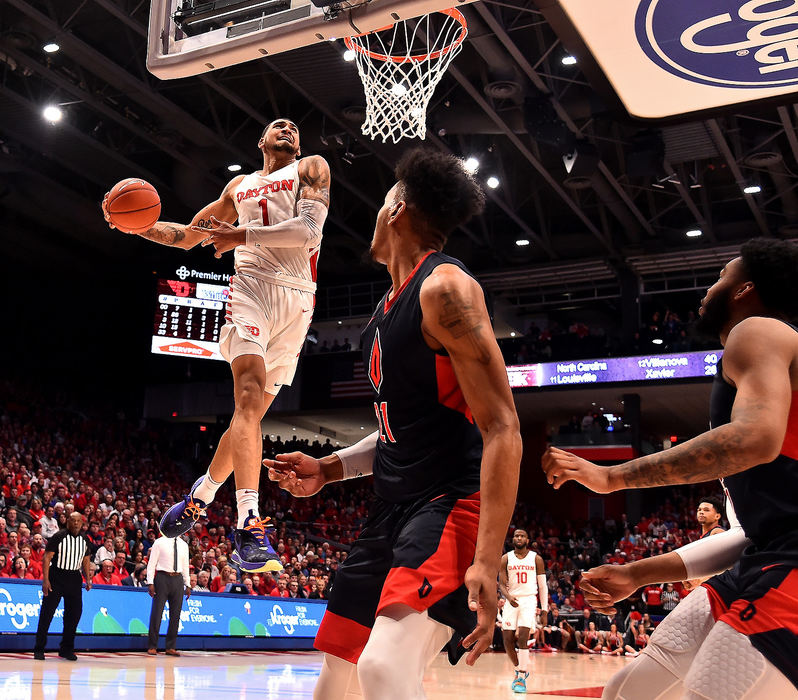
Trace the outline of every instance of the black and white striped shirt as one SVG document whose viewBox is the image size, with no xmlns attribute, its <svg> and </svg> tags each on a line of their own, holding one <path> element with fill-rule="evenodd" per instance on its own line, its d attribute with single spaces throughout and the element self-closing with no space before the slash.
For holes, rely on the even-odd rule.
<svg viewBox="0 0 798 700">
<path fill-rule="evenodd" d="M 46 551 L 55 553 L 51 565 L 63 570 L 80 570 L 83 559 L 89 552 L 89 542 L 85 535 L 72 536 L 67 529 L 62 529 L 52 537 L 49 540 L 46 546 Z"/>
</svg>

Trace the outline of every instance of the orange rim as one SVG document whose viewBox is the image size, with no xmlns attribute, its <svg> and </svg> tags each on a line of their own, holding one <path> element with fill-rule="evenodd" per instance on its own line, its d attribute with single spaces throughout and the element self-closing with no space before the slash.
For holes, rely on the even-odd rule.
<svg viewBox="0 0 798 700">
<path fill-rule="evenodd" d="M 383 61 L 391 61 L 398 64 L 414 61 L 434 60 L 446 55 L 461 44 L 467 36 L 467 22 L 465 17 L 456 7 L 437 11 L 453 18 L 462 26 L 456 39 L 449 45 L 437 51 L 431 53 L 401 57 L 389 55 L 369 50 L 354 42 L 353 38 L 388 30 L 394 25 L 389 25 L 372 31 L 344 38 L 345 45 L 349 49 L 365 55 L 374 60 Z"/>
</svg>

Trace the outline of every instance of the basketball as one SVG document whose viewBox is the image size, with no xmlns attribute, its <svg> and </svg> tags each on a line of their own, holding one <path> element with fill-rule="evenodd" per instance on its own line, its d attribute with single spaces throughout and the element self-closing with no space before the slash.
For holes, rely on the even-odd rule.
<svg viewBox="0 0 798 700">
<path fill-rule="evenodd" d="M 156 190 L 151 184 L 140 178 L 127 178 L 117 183 L 110 191 L 107 197 L 106 208 L 112 225 L 122 231 L 129 232 L 136 232 L 145 231 L 153 226 L 158 219 L 161 211 L 160 198 Z"/>
</svg>

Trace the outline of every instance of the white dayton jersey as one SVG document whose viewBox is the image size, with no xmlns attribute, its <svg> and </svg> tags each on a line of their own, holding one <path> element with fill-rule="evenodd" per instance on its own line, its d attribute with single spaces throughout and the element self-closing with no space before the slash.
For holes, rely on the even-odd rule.
<svg viewBox="0 0 798 700">
<path fill-rule="evenodd" d="M 516 599 L 518 606 L 514 607 L 507 602 L 504 606 L 502 612 L 502 628 L 506 630 L 514 630 L 520 627 L 524 627 L 535 630 L 535 615 L 537 604 L 538 585 L 537 583 L 536 556 L 533 551 L 529 551 L 524 558 L 518 558 L 513 550 L 507 553 L 507 586 L 509 594 Z"/>
<path fill-rule="evenodd" d="M 298 160 L 268 175 L 258 171 L 245 176 L 234 190 L 233 195 L 240 226 L 255 225 L 270 226 L 296 217 L 299 187 Z M 237 274 L 250 274 L 271 283 L 311 292 L 316 291 L 316 271 L 320 245 L 312 247 L 286 247 L 270 248 L 264 245 L 243 245 L 235 248 L 235 268 Z"/>
<path fill-rule="evenodd" d="M 508 553 L 507 567 L 508 581 L 508 590 L 513 597 L 532 596 L 534 601 L 538 591 L 536 564 L 535 562 L 536 554 L 530 550 L 524 558 L 519 558 L 513 550 Z"/>
<path fill-rule="evenodd" d="M 235 248 L 235 274 L 231 279 L 224 325 L 220 333 L 220 352 L 230 364 L 239 356 L 257 354 L 263 357 L 267 375 L 265 391 L 276 395 L 282 385 L 291 385 L 299 355 L 312 319 L 316 286 L 316 269 L 320 246 L 274 247 L 262 244 L 240 245 Z M 234 190 L 233 196 L 240 226 L 271 226 L 296 217 L 299 191 L 298 163 L 294 162 L 268 175 L 258 171 L 245 176 Z"/>
</svg>

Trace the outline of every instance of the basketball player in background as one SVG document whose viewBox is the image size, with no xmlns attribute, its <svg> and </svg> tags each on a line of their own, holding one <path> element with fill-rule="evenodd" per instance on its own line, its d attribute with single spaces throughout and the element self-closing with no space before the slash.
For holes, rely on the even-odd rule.
<svg viewBox="0 0 798 700">
<path fill-rule="evenodd" d="M 696 517 L 701 529 L 700 539 L 725 532 L 724 528 L 720 525 L 723 515 L 723 507 L 721 499 L 713 496 L 710 496 L 703 499 L 698 505 Z M 683 580 L 682 585 L 686 590 L 691 591 L 704 581 L 701 579 Z"/>
<path fill-rule="evenodd" d="M 258 502 L 262 449 L 261 420 L 283 385 L 290 385 L 296 369 L 297 359 L 309 326 L 315 302 L 316 268 L 329 201 L 330 175 L 328 164 L 320 155 L 300 159 L 300 139 L 298 127 L 289 119 L 277 119 L 265 128 L 257 145 L 263 156 L 263 169 L 247 175 L 238 175 L 229 182 L 219 198 L 196 214 L 189 225 L 160 221 L 139 236 L 164 245 L 188 249 L 200 244 L 214 246 L 216 258 L 234 249 L 235 274 L 231 279 L 225 322 L 220 335 L 220 350 L 232 367 L 235 407 L 231 425 L 222 437 L 207 473 L 196 480 L 188 495 L 165 513 L 159 526 L 165 535 L 174 538 L 188 531 L 214 499 L 217 490 L 234 471 L 238 517 L 231 560 L 245 572 L 280 571 L 283 565 L 268 541 L 267 529 L 274 527 L 269 518 L 260 518 Z"/>
<path fill-rule="evenodd" d="M 422 682 L 425 670 L 446 644 L 453 663 L 467 647 L 469 665 L 491 644 L 497 611 L 496 583 L 504 539 L 515 503 L 521 453 L 519 425 L 502 357 L 494 335 L 481 287 L 460 262 L 440 252 L 450 232 L 482 210 L 485 195 L 457 158 L 430 150 L 414 150 L 405 155 L 396 167 L 397 184 L 390 189 L 378 214 L 370 251 L 373 259 L 387 266 L 393 284 L 361 334 L 365 365 L 374 391 L 379 430 L 352 446 L 318 460 L 296 452 L 265 461 L 271 479 L 296 496 L 311 496 L 328 483 L 373 473 L 375 495 L 366 523 L 337 574 L 314 646 L 326 653 L 313 698 L 323 700 L 359 697 L 358 681 L 364 700 L 417 700 L 425 697 Z"/>
<path fill-rule="evenodd" d="M 645 583 L 713 576 L 688 596 L 660 623 L 643 655 L 611 679 L 604 692 L 604 698 L 705 698 L 711 700 L 798 697 L 798 404 L 798 329 L 788 321 L 798 315 L 798 247 L 789 242 L 772 239 L 753 239 L 742 246 L 741 255 L 728 263 L 704 298 L 699 312 L 703 329 L 716 333 L 725 349 L 714 382 L 710 406 L 712 429 L 674 448 L 611 467 L 600 467 L 553 447 L 544 455 L 543 468 L 555 488 L 572 479 L 602 494 L 620 489 L 700 482 L 721 477 L 728 497 L 727 511 L 732 528 L 727 532 L 698 540 L 674 552 L 620 566 L 599 567 L 584 574 L 580 584 L 588 602 L 605 611 Z"/>
<path fill-rule="evenodd" d="M 514 692 L 526 694 L 526 681 L 529 675 L 529 645 L 530 631 L 534 632 L 536 625 L 537 602 L 539 597 L 541 610 L 548 610 L 548 591 L 544 563 L 542 557 L 529 549 L 529 535 L 525 529 L 516 529 L 512 537 L 513 551 L 503 554 L 499 570 L 499 588 L 506 601 L 502 613 L 502 633 L 505 650 L 514 667 L 515 675 L 511 687 Z M 518 650 L 516 654 L 516 634 Z"/>
</svg>

